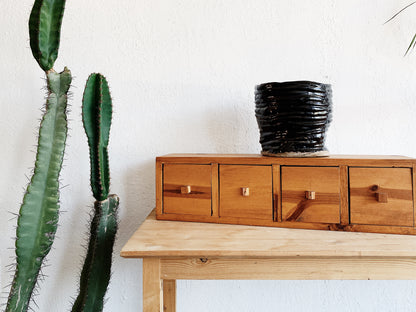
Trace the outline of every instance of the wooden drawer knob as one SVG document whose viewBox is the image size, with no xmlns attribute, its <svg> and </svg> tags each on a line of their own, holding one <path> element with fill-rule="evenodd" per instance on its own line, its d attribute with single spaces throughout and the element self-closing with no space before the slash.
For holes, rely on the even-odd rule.
<svg viewBox="0 0 416 312">
<path fill-rule="evenodd" d="M 388 194 L 386 193 L 378 192 L 374 193 L 376 194 L 376 198 L 378 202 L 383 203 L 387 203 L 388 201 Z"/>
<path fill-rule="evenodd" d="M 309 200 L 314 200 L 315 198 L 315 191 L 306 191 L 305 194 L 305 198 Z"/>
<path fill-rule="evenodd" d="M 191 186 L 187 185 L 188 186 L 182 186 L 181 189 L 181 194 L 190 194 L 191 192 Z"/>
<path fill-rule="evenodd" d="M 388 194 L 383 192 L 382 191 L 379 185 L 373 185 L 371 188 L 371 192 L 372 190 L 375 194 L 376 200 L 381 203 L 387 203 L 388 201 Z"/>
<path fill-rule="evenodd" d="M 249 188 L 247 187 L 243 187 L 241 188 L 242 190 L 242 195 L 246 197 L 250 195 L 249 190 Z"/>
</svg>

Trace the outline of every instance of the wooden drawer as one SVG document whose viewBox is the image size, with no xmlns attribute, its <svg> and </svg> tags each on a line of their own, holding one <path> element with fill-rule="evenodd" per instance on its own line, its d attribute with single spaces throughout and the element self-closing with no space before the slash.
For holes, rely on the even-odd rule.
<svg viewBox="0 0 416 312">
<path fill-rule="evenodd" d="M 340 223 L 340 175 L 338 167 L 287 167 L 283 166 L 281 170 L 282 190 L 282 221 L 322 223 Z"/>
<path fill-rule="evenodd" d="M 349 174 L 350 196 L 350 206 L 351 224 L 357 224 L 403 226 L 413 226 L 413 204 L 412 175 L 411 168 L 349 168 Z"/>
<path fill-rule="evenodd" d="M 163 168 L 163 213 L 170 214 L 183 214 L 207 216 L 211 216 L 211 196 L 212 192 L 211 187 L 211 165 L 183 164 L 165 164 Z"/>
<path fill-rule="evenodd" d="M 170 220 L 232 224 L 241 224 L 278 227 L 357 232 L 366 232 L 416 235 L 414 201 L 416 190 L 416 159 L 400 156 L 389 156 L 335 155 L 327 157 L 304 158 L 268 157 L 256 155 L 196 154 L 172 154 L 156 158 L 156 217 L 160 220 Z"/>
<path fill-rule="evenodd" d="M 273 220 L 273 199 L 272 176 L 272 166 L 248 165 L 219 165 L 220 199 L 219 211 L 220 217 L 228 217 Z"/>
</svg>

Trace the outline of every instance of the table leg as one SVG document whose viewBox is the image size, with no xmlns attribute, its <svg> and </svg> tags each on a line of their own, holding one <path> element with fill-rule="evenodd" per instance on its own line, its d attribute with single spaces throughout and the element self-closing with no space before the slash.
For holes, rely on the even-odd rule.
<svg viewBox="0 0 416 312">
<path fill-rule="evenodd" d="M 163 295 L 162 282 L 160 274 L 160 258 L 144 258 L 143 261 L 143 312 L 163 312 Z"/>
<path fill-rule="evenodd" d="M 176 312 L 176 280 L 163 280 L 163 302 L 164 312 Z"/>
</svg>

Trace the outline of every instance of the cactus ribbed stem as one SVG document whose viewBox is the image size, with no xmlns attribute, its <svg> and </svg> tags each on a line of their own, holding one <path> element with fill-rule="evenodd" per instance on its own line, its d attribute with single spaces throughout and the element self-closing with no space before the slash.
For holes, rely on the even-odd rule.
<svg viewBox="0 0 416 312">
<path fill-rule="evenodd" d="M 92 222 L 91 220 L 90 237 L 88 251 L 81 274 L 79 294 L 72 308 L 72 312 L 98 312 L 103 310 L 104 298 L 111 275 L 111 267 L 113 247 L 117 230 L 117 212 L 119 204 L 119 198 L 115 195 L 110 195 L 105 201 L 96 201 L 94 205 L 95 213 Z"/>
<path fill-rule="evenodd" d="M 104 76 L 100 74 L 91 74 L 87 81 L 83 97 L 83 105 L 82 110 L 84 127 L 87 135 L 90 153 L 91 171 L 91 186 L 95 199 L 99 201 L 106 199 L 109 193 L 109 188 L 110 180 L 107 148 L 109 140 L 109 133 L 111 124 L 112 110 L 112 104 L 108 84 Z"/>
<path fill-rule="evenodd" d="M 43 259 L 49 252 L 55 236 L 59 214 L 59 184 L 58 180 L 64 155 L 65 143 L 67 135 L 67 120 L 66 116 L 67 94 L 72 79 L 70 71 L 66 69 L 61 73 L 50 71 L 47 75 L 48 95 L 45 113 L 42 119 L 39 132 L 38 145 L 34 173 L 28 186 L 19 213 L 16 244 L 17 266 L 7 305 L 6 312 L 18 312 L 27 310 Z"/>
<path fill-rule="evenodd" d="M 60 33 L 65 4 L 65 0 L 35 0 L 30 16 L 29 21 L 30 46 L 34 57 L 44 71 L 48 71 L 52 68 L 57 57 L 60 41 Z"/>
<path fill-rule="evenodd" d="M 109 188 L 109 170 L 107 149 L 111 124 L 112 104 L 107 81 L 101 74 L 91 74 L 87 81 L 83 98 L 82 112 L 84 128 L 87 135 L 90 152 L 91 180 L 91 187 L 96 198 L 94 216 L 91 223 L 89 244 L 83 268 L 81 273 L 79 294 L 73 306 L 72 312 L 98 312 L 103 310 L 104 299 L 111 274 L 112 253 L 117 229 L 117 213 L 119 202 L 117 195 L 108 196 Z"/>
</svg>

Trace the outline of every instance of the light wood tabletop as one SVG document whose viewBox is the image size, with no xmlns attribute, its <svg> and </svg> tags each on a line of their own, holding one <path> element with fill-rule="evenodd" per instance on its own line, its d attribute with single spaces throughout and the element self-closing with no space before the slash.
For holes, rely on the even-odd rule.
<svg viewBox="0 0 416 312">
<path fill-rule="evenodd" d="M 284 279 L 416 279 L 416 237 L 412 235 L 379 234 L 292 229 L 173 221 L 157 221 L 153 211 L 122 249 L 121 256 L 128 258 L 143 258 L 143 311 L 176 311 L 176 279 L 257 279 L 261 280 Z"/>
</svg>

